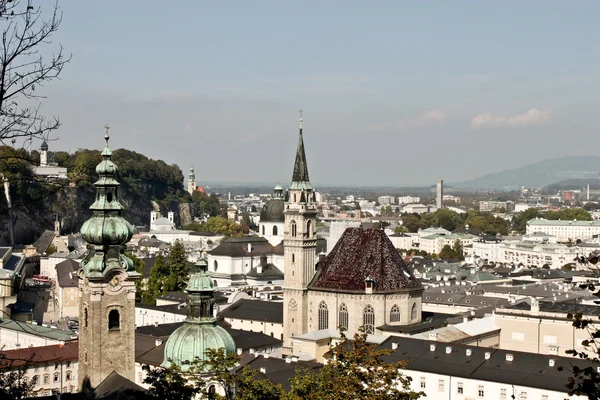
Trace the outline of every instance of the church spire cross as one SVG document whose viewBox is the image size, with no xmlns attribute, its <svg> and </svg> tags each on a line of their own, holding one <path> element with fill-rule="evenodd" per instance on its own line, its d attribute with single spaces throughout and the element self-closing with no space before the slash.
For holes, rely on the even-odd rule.
<svg viewBox="0 0 600 400">
<path fill-rule="evenodd" d="M 299 121 L 300 123 L 300 129 L 302 129 L 303 115 L 303 110 L 302 107 L 299 111 L 300 117 Z"/>
</svg>

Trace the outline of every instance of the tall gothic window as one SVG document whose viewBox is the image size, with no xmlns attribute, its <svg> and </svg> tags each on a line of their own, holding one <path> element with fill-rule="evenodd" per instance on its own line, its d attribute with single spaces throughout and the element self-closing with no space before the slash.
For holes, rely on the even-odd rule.
<svg viewBox="0 0 600 400">
<path fill-rule="evenodd" d="M 296 237 L 297 231 L 296 223 L 297 222 L 293 221 L 291 223 L 291 233 L 292 237 Z"/>
<path fill-rule="evenodd" d="M 120 329 L 120 318 L 118 310 L 117 310 L 112 309 L 109 313 L 108 318 L 108 329 L 111 330 L 116 330 Z"/>
<path fill-rule="evenodd" d="M 416 303 L 413 303 L 411 310 L 411 320 L 413 320 L 413 321 L 417 319 L 417 310 Z"/>
<path fill-rule="evenodd" d="M 88 326 L 88 312 L 87 308 L 84 308 L 84 327 L 87 328 Z"/>
<path fill-rule="evenodd" d="M 364 310 L 363 313 L 363 322 L 364 332 L 368 334 L 374 334 L 375 332 L 375 316 L 373 307 L 371 305 L 367 305 Z"/>
<path fill-rule="evenodd" d="M 307 237 L 310 238 L 311 236 L 311 222 L 309 219 L 307 222 Z"/>
<path fill-rule="evenodd" d="M 273 236 L 277 236 L 278 232 L 278 230 L 277 226 L 274 225 L 273 228 L 272 232 Z"/>
<path fill-rule="evenodd" d="M 318 330 L 327 329 L 328 329 L 328 309 L 327 304 L 323 301 L 321 301 L 319 305 L 318 312 Z"/>
<path fill-rule="evenodd" d="M 399 305 L 395 305 L 391 308 L 390 315 L 390 322 L 399 322 L 401 321 L 400 308 L 397 306 Z"/>
<path fill-rule="evenodd" d="M 348 311 L 347 307 L 343 302 L 339 307 L 338 315 L 339 323 L 339 328 L 341 329 L 348 330 Z"/>
</svg>

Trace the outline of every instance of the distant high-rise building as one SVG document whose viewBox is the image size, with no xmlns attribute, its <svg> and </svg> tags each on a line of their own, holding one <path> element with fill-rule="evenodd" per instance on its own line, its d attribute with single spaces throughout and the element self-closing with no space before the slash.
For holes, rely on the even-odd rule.
<svg viewBox="0 0 600 400">
<path fill-rule="evenodd" d="M 439 180 L 437 183 L 437 200 L 436 204 L 438 209 L 442 208 L 443 206 L 443 180 Z"/>
</svg>

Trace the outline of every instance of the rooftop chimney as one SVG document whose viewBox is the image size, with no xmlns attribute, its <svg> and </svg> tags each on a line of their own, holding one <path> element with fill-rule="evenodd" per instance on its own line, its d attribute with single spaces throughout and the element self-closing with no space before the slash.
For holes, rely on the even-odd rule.
<svg viewBox="0 0 600 400">
<path fill-rule="evenodd" d="M 491 352 L 485 352 L 484 356 L 485 358 L 485 360 L 489 360 L 491 356 Z"/>
<path fill-rule="evenodd" d="M 511 362 L 515 359 L 514 358 L 513 354 L 507 353 L 506 356 L 506 361 Z"/>
<path fill-rule="evenodd" d="M 157 347 L 161 345 L 162 345 L 163 342 L 162 339 L 158 338 L 160 339 L 156 339 L 155 342 L 155 346 Z"/>
<path fill-rule="evenodd" d="M 264 374 L 266 374 L 266 368 L 264 367 L 260 367 L 260 372 Z"/>
<path fill-rule="evenodd" d="M 435 351 L 436 347 L 436 345 L 434 344 L 430 344 L 430 351 Z"/>
<path fill-rule="evenodd" d="M 450 354 L 452 352 L 452 348 L 451 346 L 447 346 L 446 349 L 446 354 Z"/>
<path fill-rule="evenodd" d="M 237 348 L 237 353 L 238 355 L 242 355 L 243 351 L 243 349 L 241 348 Z"/>
<path fill-rule="evenodd" d="M 472 354 L 472 349 L 466 349 L 466 356 L 471 356 Z"/>
<path fill-rule="evenodd" d="M 398 347 L 398 343 L 396 342 L 392 342 L 392 350 L 396 350 Z"/>
<path fill-rule="evenodd" d="M 555 365 L 555 360 L 553 359 L 549 359 L 549 367 L 554 367 Z"/>
<path fill-rule="evenodd" d="M 159 325 L 158 321 L 155 321 L 154 324 L 155 327 L 158 327 Z"/>
</svg>

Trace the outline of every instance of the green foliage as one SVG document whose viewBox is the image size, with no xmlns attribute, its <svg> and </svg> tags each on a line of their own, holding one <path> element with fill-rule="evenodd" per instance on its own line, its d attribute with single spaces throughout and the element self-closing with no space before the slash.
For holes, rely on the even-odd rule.
<svg viewBox="0 0 600 400">
<path fill-rule="evenodd" d="M 453 245 L 452 249 L 458 256 L 458 260 L 464 260 L 464 253 L 462 243 L 459 239 L 456 239 Z"/>
<path fill-rule="evenodd" d="M 386 206 L 381 208 L 380 210 L 380 214 L 383 216 L 391 216 L 395 215 L 395 214 L 390 204 Z"/>
<path fill-rule="evenodd" d="M 52 244 L 48 246 L 45 252 L 46 255 L 50 255 L 56 253 L 57 251 L 56 247 Z"/>
<path fill-rule="evenodd" d="M 490 235 L 495 235 L 499 233 L 502 235 L 508 235 L 510 228 L 510 222 L 500 217 L 495 217 L 492 213 L 469 210 L 466 215 L 467 216 L 466 223 L 471 227 Z"/>
<path fill-rule="evenodd" d="M 198 385 L 198 381 L 194 380 L 189 380 L 186 376 L 182 374 L 179 366 L 175 364 L 171 364 L 170 368 L 151 368 L 147 365 L 143 365 L 142 369 L 147 373 L 143 383 L 150 385 L 148 392 L 148 397 L 152 399 L 161 400 L 169 399 L 178 400 L 192 400 L 203 388 Z"/>
<path fill-rule="evenodd" d="M 541 217 L 541 214 L 538 209 L 534 208 L 530 208 L 514 216 L 512 222 L 514 230 L 520 233 L 526 233 L 526 225 L 529 220 L 536 218 Z"/>
<path fill-rule="evenodd" d="M 407 233 L 408 231 L 408 230 L 404 225 L 400 225 L 394 228 L 394 233 L 397 234 Z"/>
<path fill-rule="evenodd" d="M 142 366 L 148 374 L 144 382 L 150 385 L 149 394 L 152 398 L 163 400 L 170 399 L 188 400 L 199 396 L 203 399 L 252 400 L 256 399 L 277 400 L 281 398 L 283 390 L 280 386 L 268 380 L 259 378 L 256 371 L 252 370 L 248 367 L 238 369 L 239 357 L 236 353 L 226 355 L 223 348 L 217 349 L 207 349 L 205 353 L 205 360 L 195 359 L 190 363 L 188 372 L 183 373 L 177 365 L 173 364 L 168 368 L 155 368 L 151 369 L 147 366 Z M 207 394 L 207 382 L 201 376 L 210 376 L 210 383 L 220 386 L 225 395 Z"/>
<path fill-rule="evenodd" d="M 550 220 L 572 220 L 591 221 L 592 219 L 591 214 L 585 210 L 581 208 L 567 208 L 562 210 L 556 211 L 548 211 L 543 214 L 543 217 Z"/>
<path fill-rule="evenodd" d="M 336 400 L 359 399 L 370 400 L 417 399 L 425 394 L 410 390 L 410 378 L 406 377 L 400 372 L 406 365 L 405 361 L 390 363 L 384 360 L 385 355 L 392 354 L 393 350 L 378 350 L 376 345 L 367 342 L 367 337 L 366 333 L 355 334 L 353 340 L 348 340 L 342 333 L 342 342 L 331 350 L 326 356 L 328 362 L 318 372 L 312 371 L 305 371 L 292 378 L 290 391 L 284 398 L 288 400 L 313 399 Z"/>
<path fill-rule="evenodd" d="M 125 254 L 133 261 L 136 272 L 137 272 L 141 275 L 143 271 L 144 263 L 142 260 L 137 257 L 132 253 L 129 252 Z M 142 302 L 142 295 L 145 290 L 146 289 L 142 279 L 138 279 L 135 284 L 136 286 L 136 302 Z"/>
<path fill-rule="evenodd" d="M 156 297 L 166 292 L 169 284 L 167 283 L 170 272 L 166 264 L 163 255 L 159 254 L 150 272 L 150 276 L 148 282 L 147 287 L 141 294 L 141 301 L 145 304 L 155 304 Z"/>
<path fill-rule="evenodd" d="M 167 291 L 180 291 L 185 288 L 189 277 L 189 264 L 184 246 L 182 242 L 177 239 L 171 247 L 167 259 L 166 267 L 169 271 L 169 275 L 167 279 Z"/>
<path fill-rule="evenodd" d="M 417 233 L 421 226 L 421 219 L 419 215 L 417 214 L 411 214 L 405 213 L 402 217 L 403 226 L 409 231 L 407 232 Z"/>
<path fill-rule="evenodd" d="M 461 260 L 462 255 L 459 253 L 449 245 L 444 245 L 442 249 L 438 255 L 439 259 L 446 260 Z"/>
<path fill-rule="evenodd" d="M 201 217 L 206 214 L 211 217 L 218 216 L 220 212 L 220 202 L 218 196 L 214 193 L 207 195 L 201 192 L 195 191 L 192 195 L 193 208 L 194 216 Z"/>
<path fill-rule="evenodd" d="M 26 375 L 28 362 L 33 360 L 7 360 L 4 353 L 0 353 L 0 393 L 6 393 L 8 399 L 20 400 L 32 396 L 32 391 L 34 386 L 30 378 Z M 26 361 L 26 364 L 21 367 L 14 367 L 14 361 Z"/>
<path fill-rule="evenodd" d="M 221 216 L 217 216 L 208 218 L 207 222 L 203 224 L 197 222 L 193 222 L 183 227 L 183 229 L 192 230 L 199 232 L 209 232 L 221 234 L 228 237 L 243 237 L 248 231 L 248 226 L 243 225 L 239 225 Z"/>
</svg>

